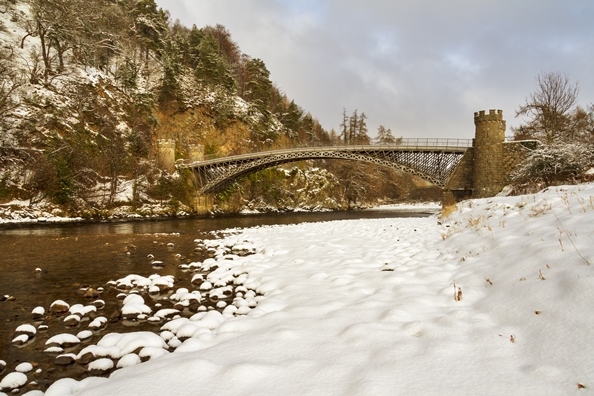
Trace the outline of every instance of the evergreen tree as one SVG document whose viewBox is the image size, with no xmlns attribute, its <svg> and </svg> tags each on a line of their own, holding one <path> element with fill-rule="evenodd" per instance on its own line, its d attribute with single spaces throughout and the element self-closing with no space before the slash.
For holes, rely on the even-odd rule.
<svg viewBox="0 0 594 396">
<path fill-rule="evenodd" d="M 240 70 L 241 56 L 241 52 L 237 43 L 232 40 L 231 35 L 227 28 L 220 24 L 213 26 L 206 26 L 203 30 L 204 34 L 212 36 L 217 41 L 220 53 L 226 61 L 229 66 L 233 76 L 236 80 Z"/>
<path fill-rule="evenodd" d="M 395 138 L 392 133 L 391 129 L 386 128 L 381 124 L 378 128 L 377 136 L 375 142 L 380 145 L 396 145 L 402 143 L 402 138 Z"/>
<path fill-rule="evenodd" d="M 281 121 L 290 137 L 298 136 L 297 135 L 303 115 L 303 110 L 292 100 L 288 105 L 288 107 L 281 115 Z"/>
<path fill-rule="evenodd" d="M 354 133 L 354 144 L 362 145 L 366 145 L 370 144 L 370 138 L 368 135 L 368 131 L 366 121 L 367 117 L 363 111 L 357 120 L 355 120 L 355 125 L 356 125 Z"/>
<path fill-rule="evenodd" d="M 348 122 L 348 144 L 357 144 L 356 142 L 357 130 L 359 124 L 359 120 L 358 111 L 356 108 L 351 115 Z"/>
<path fill-rule="evenodd" d="M 349 138 L 348 115 L 347 117 L 346 109 L 343 108 L 342 123 L 341 121 L 340 128 L 340 137 L 345 145 L 347 145 L 350 143 Z"/>
<path fill-rule="evenodd" d="M 195 73 L 197 80 L 203 84 L 213 89 L 219 86 L 232 93 L 235 87 L 235 82 L 231 74 L 230 68 L 227 62 L 221 54 L 216 39 L 211 35 L 206 35 L 199 44 L 198 51 L 199 55 Z"/>
<path fill-rule="evenodd" d="M 269 110 L 272 90 L 273 85 L 269 78 L 270 74 L 265 64 L 261 59 L 256 58 L 254 59 L 249 59 L 246 66 L 247 74 L 247 79 L 245 86 L 244 99 L 252 103 L 261 111 L 265 111 Z"/>
<path fill-rule="evenodd" d="M 359 115 L 357 109 L 352 113 L 350 117 L 347 117 L 346 110 L 343 109 L 343 120 L 341 124 L 341 137 L 346 145 L 352 144 L 361 145 L 366 145 L 370 143 L 370 138 L 368 135 L 368 131 L 366 121 L 367 117 L 364 112 Z"/>
<path fill-rule="evenodd" d="M 155 0 L 138 0 L 135 4 L 132 14 L 135 18 L 134 23 L 135 32 L 143 50 L 146 59 L 148 59 L 149 51 L 152 50 L 159 54 L 164 46 L 163 40 L 168 29 L 167 20 L 168 22 L 168 14 L 156 5 Z"/>
<path fill-rule="evenodd" d="M 194 25 L 193 25 L 191 29 L 188 34 L 187 43 L 187 49 L 185 55 L 186 63 L 190 68 L 195 69 L 198 67 L 200 56 L 200 44 L 204 37 L 204 33 Z"/>
</svg>

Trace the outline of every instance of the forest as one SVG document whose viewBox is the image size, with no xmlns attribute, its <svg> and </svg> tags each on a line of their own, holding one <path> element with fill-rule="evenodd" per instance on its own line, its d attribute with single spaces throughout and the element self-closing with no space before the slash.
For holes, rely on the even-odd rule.
<svg viewBox="0 0 594 396">
<path fill-rule="evenodd" d="M 175 139 L 177 159 L 187 158 L 190 145 L 204 145 L 206 155 L 232 155 L 264 149 L 325 145 L 395 143 L 399 141 L 388 127 L 380 126 L 371 139 L 363 110 L 345 108 L 342 115 L 337 114 L 338 130 L 325 130 L 316 117 L 296 103 L 272 81 L 264 60 L 243 53 L 224 25 L 186 27 L 178 21 L 172 21 L 167 11 L 159 8 L 153 0 L 0 0 L 0 204 L 15 202 L 53 207 L 66 215 L 88 217 L 107 216 L 116 209 L 145 215 L 165 206 L 168 214 L 191 211 L 196 188 L 189 170 L 169 174 L 158 168 L 156 148 L 158 139 Z M 440 199 L 440 189 L 410 175 L 374 165 L 334 160 L 311 160 L 265 170 L 238 181 L 216 196 L 216 205 L 222 212 L 236 212 L 245 208 L 261 210 L 285 210 L 350 209 L 391 202 Z M 593 110 L 577 106 L 577 89 L 559 74 L 542 75 L 542 83 L 560 78 L 574 98 L 550 116 L 533 96 L 519 111 L 530 120 L 513 134 L 517 139 L 536 138 L 551 144 L 568 135 L 567 130 L 578 131 L 581 141 L 591 143 Z M 539 184 L 539 172 L 525 167 L 515 175 L 516 185 Z M 571 179 L 584 169 L 568 170 L 562 177 Z M 541 124 L 557 116 L 556 125 Z"/>
</svg>

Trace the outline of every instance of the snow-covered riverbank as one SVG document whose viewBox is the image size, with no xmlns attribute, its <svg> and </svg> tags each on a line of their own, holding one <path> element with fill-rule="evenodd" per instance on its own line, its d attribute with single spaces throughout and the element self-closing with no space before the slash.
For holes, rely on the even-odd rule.
<svg viewBox="0 0 594 396">
<path fill-rule="evenodd" d="M 45 395 L 83 394 L 88 395 L 189 395 L 194 393 L 233 395 L 392 395 L 397 394 L 582 395 L 594 389 L 593 359 L 594 279 L 594 184 L 553 188 L 534 195 L 466 201 L 448 219 L 428 218 L 355 220 L 229 230 L 223 238 L 209 243 L 221 252 L 217 259 L 219 280 L 227 274 L 242 276 L 243 284 L 265 295 L 246 316 L 202 316 L 168 325 L 162 334 L 169 342 L 175 334 L 179 346 L 173 353 L 116 371 L 107 379 L 61 380 L 52 385 Z M 254 249 L 257 254 L 231 257 L 222 253 L 226 245 Z M 115 344 L 115 356 L 126 346 Z"/>
<path fill-rule="evenodd" d="M 78 216 L 67 216 L 63 210 L 54 205 L 45 203 L 31 206 L 28 202 L 16 200 L 5 204 L 0 204 L 0 225 L 7 224 L 61 223 L 100 220 L 143 219 L 174 217 L 184 217 L 189 215 L 192 210 L 188 207 L 172 208 L 168 205 L 154 204 L 146 204 L 141 207 L 135 208 L 125 205 L 107 210 L 86 213 L 84 217 Z M 417 203 L 410 203 L 383 205 L 361 210 L 378 211 L 419 211 L 436 212 L 440 210 L 441 206 L 439 202 L 421 202 Z M 289 208 L 288 212 L 330 212 L 330 209 L 316 208 L 298 208 Z M 239 212 L 244 215 L 281 212 L 272 208 L 262 211 L 245 209 Z"/>
</svg>

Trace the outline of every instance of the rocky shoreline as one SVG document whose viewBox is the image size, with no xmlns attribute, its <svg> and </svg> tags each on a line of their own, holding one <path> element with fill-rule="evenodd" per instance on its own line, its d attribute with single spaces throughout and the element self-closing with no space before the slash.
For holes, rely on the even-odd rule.
<svg viewBox="0 0 594 396">
<path fill-rule="evenodd" d="M 69 212 L 61 208 L 51 204 L 29 205 L 23 202 L 14 201 L 6 204 L 0 204 L 0 225 L 4 224 L 19 223 L 46 223 L 69 222 L 93 221 L 127 219 L 148 219 L 191 216 L 192 212 L 190 208 L 183 205 L 180 205 L 175 208 L 166 205 L 156 204 L 146 204 L 140 207 L 126 206 L 120 206 L 110 209 L 104 209 L 88 210 Z"/>
<path fill-rule="evenodd" d="M 228 317 L 247 314 L 264 296 L 255 291 L 253 285 L 246 285 L 249 276 L 234 265 L 234 259 L 254 253 L 254 248 L 246 243 L 233 247 L 223 246 L 216 240 L 197 240 L 195 250 L 205 257 L 201 262 L 185 260 L 181 255 L 177 270 L 179 276 L 154 274 L 147 276 L 133 274 L 99 285 L 80 285 L 69 293 L 71 297 L 64 300 L 40 301 L 36 307 L 31 307 L 28 321 L 24 314 L 14 329 L 10 359 L 0 356 L 0 391 L 16 395 L 31 391 L 43 392 L 53 383 L 62 377 L 80 380 L 89 376 L 107 376 L 117 369 L 140 363 L 175 351 L 187 338 L 196 337 L 196 332 L 202 332 L 207 339 L 209 333 Z M 166 264 L 149 253 L 146 258 L 153 271 L 161 270 Z M 13 296 L 4 295 L 0 300 L 2 304 L 10 304 L 17 299 Z M 132 330 L 136 335 L 132 338 L 125 335 Z M 139 330 L 143 336 L 138 338 Z"/>
<path fill-rule="evenodd" d="M 88 210 L 69 213 L 56 205 L 48 204 L 30 205 L 23 201 L 13 201 L 9 203 L 0 204 L 0 225 L 19 224 L 31 224 L 104 221 L 117 220 L 150 220 L 183 217 L 202 216 L 220 216 L 240 214 L 245 215 L 270 213 L 321 212 L 330 212 L 335 210 L 318 206 L 312 207 L 279 208 L 267 207 L 261 207 L 255 208 L 247 206 L 237 212 L 229 213 L 217 209 L 206 215 L 197 215 L 188 207 L 184 205 L 172 206 L 160 204 L 145 204 L 139 208 L 127 205 L 120 206 L 110 209 Z M 373 206 L 361 206 L 350 210 L 429 210 L 434 211 L 440 209 L 440 202 L 416 202 L 414 203 L 404 203 Z"/>
</svg>

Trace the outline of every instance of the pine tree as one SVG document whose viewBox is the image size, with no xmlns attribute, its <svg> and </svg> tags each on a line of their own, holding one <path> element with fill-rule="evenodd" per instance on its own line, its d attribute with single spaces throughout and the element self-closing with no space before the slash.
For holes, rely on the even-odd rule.
<svg viewBox="0 0 594 396">
<path fill-rule="evenodd" d="M 235 87 L 235 82 L 231 74 L 230 67 L 220 52 L 216 39 L 211 35 L 206 35 L 200 43 L 198 49 L 199 55 L 197 65 L 195 71 L 195 75 L 198 81 L 211 88 L 222 87 L 231 93 Z"/>
<path fill-rule="evenodd" d="M 164 44 L 163 39 L 168 29 L 167 23 L 168 17 L 167 13 L 157 6 L 154 0 L 138 0 L 135 5 L 132 14 L 135 17 L 134 26 L 137 37 L 145 54 L 145 58 L 148 59 L 150 49 L 160 54 Z"/>
<path fill-rule="evenodd" d="M 366 121 L 367 117 L 363 111 L 357 120 L 355 120 L 356 124 L 354 136 L 354 143 L 360 145 L 366 145 L 370 144 L 370 138 L 368 135 L 368 131 Z"/>
<path fill-rule="evenodd" d="M 346 145 L 350 144 L 349 137 L 349 124 L 348 126 L 349 119 L 346 112 L 346 109 L 343 108 L 342 123 L 341 121 L 340 128 L 340 137 L 345 145 Z"/>
<path fill-rule="evenodd" d="M 396 145 L 402 143 L 402 138 L 395 138 L 392 133 L 391 129 L 386 128 L 381 124 L 378 128 L 377 136 L 375 142 L 380 145 Z"/>
<path fill-rule="evenodd" d="M 260 59 L 256 58 L 257 59 L 249 59 L 246 66 L 247 74 L 247 79 L 245 86 L 244 99 L 254 104 L 259 110 L 264 111 L 269 110 L 272 88 L 272 83 L 269 78 L 270 74 L 264 62 Z"/>
<path fill-rule="evenodd" d="M 293 137 L 297 135 L 303 115 L 303 110 L 292 100 L 288 105 L 286 110 L 282 113 L 280 118 L 282 123 L 290 137 Z"/>
</svg>

